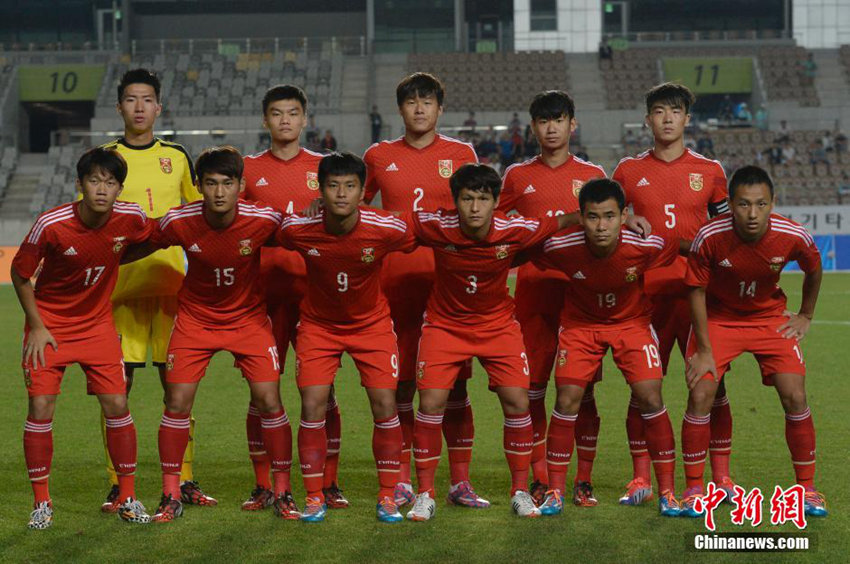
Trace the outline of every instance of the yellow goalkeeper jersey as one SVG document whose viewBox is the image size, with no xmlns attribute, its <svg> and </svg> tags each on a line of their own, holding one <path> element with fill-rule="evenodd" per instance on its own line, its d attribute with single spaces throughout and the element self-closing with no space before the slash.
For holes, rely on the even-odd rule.
<svg viewBox="0 0 850 564">
<path fill-rule="evenodd" d="M 102 146 L 117 150 L 127 162 L 128 174 L 119 200 L 138 203 L 149 217 L 160 218 L 171 208 L 180 205 L 183 201 L 188 202 L 200 199 L 200 195 L 195 186 L 195 172 L 190 156 L 181 145 L 156 138 L 148 145 L 134 146 L 127 144 L 122 138 Z M 118 301 L 139 298 L 176 295 L 185 274 L 183 250 L 177 246 L 155 252 L 144 259 L 120 267 L 118 279 L 111 300 Z"/>
</svg>

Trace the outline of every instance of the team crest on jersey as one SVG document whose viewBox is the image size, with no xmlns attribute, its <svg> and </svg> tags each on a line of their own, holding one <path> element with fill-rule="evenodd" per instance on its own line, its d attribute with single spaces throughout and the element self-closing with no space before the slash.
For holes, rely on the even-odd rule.
<svg viewBox="0 0 850 564">
<path fill-rule="evenodd" d="M 175 355 L 171 353 L 167 355 L 166 366 L 167 371 L 172 371 L 174 367 Z"/>
<path fill-rule="evenodd" d="M 252 243 L 251 239 L 247 239 L 239 241 L 239 251 L 242 256 L 246 256 L 251 255 L 253 250 L 252 247 Z"/>
<path fill-rule="evenodd" d="M 577 198 L 579 195 L 579 193 L 585 182 L 579 179 L 573 179 L 572 182 L 572 191 L 573 195 Z"/>
<path fill-rule="evenodd" d="M 122 236 L 118 237 L 114 237 L 113 240 L 114 243 L 113 248 L 113 253 L 120 253 L 124 246 L 124 242 L 127 237 Z"/>
<path fill-rule="evenodd" d="M 626 268 L 626 274 L 625 279 L 629 282 L 633 282 L 637 280 L 638 276 L 637 271 L 637 267 L 630 267 Z"/>
<path fill-rule="evenodd" d="M 372 263 L 375 259 L 375 250 L 372 246 L 367 248 L 363 248 L 361 255 L 361 260 L 366 263 Z"/>
<path fill-rule="evenodd" d="M 563 366 L 566 364 L 567 360 L 566 355 L 567 357 L 567 350 L 565 349 L 560 349 L 558 352 L 557 365 L 559 366 Z"/>
<path fill-rule="evenodd" d="M 426 362 L 424 361 L 419 361 L 418 363 L 417 372 L 416 374 L 418 379 L 420 380 L 424 378 Z"/>
<path fill-rule="evenodd" d="M 780 272 L 784 265 L 785 257 L 781 256 L 776 256 L 771 258 L 771 262 L 770 267 L 772 271 L 776 272 Z"/>
<path fill-rule="evenodd" d="M 162 172 L 166 174 L 171 174 L 173 170 L 172 163 L 170 158 L 159 158 L 160 166 Z"/>
<path fill-rule="evenodd" d="M 703 175 L 700 173 L 689 173 L 689 185 L 691 189 L 698 192 L 702 190 L 704 185 L 703 179 Z"/>
<path fill-rule="evenodd" d="M 319 189 L 319 185 L 318 176 L 317 172 L 310 172 L 309 170 L 306 174 L 306 182 L 308 189 L 315 191 Z"/>
<path fill-rule="evenodd" d="M 496 247 L 496 258 L 500 260 L 507 258 L 509 255 L 509 245 L 500 245 Z"/>
<path fill-rule="evenodd" d="M 453 164 L 452 160 L 438 160 L 438 168 L 440 176 L 444 178 L 448 178 L 452 176 L 453 170 Z"/>
</svg>

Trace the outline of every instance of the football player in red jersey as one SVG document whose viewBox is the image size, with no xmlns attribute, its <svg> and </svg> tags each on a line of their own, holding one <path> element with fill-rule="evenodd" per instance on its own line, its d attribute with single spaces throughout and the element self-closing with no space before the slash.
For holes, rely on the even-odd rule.
<svg viewBox="0 0 850 564">
<path fill-rule="evenodd" d="M 283 217 L 276 210 L 239 200 L 244 187 L 242 155 L 231 146 L 206 149 L 198 158 L 196 165 L 203 200 L 174 208 L 163 216 L 146 249 L 179 245 L 185 250 L 189 268 L 178 296 L 178 314 L 167 352 L 165 409 L 159 429 L 159 449 L 163 480 L 163 495 L 153 521 L 168 522 L 182 515 L 179 484 L 181 457 L 188 440 L 190 414 L 199 384 L 213 355 L 219 351 L 230 351 L 248 383 L 253 404 L 260 413 L 262 438 L 272 464 L 275 515 L 284 519 L 297 519 L 300 515 L 290 492 L 290 475 L 292 444 L 291 429 L 279 393 L 279 359 L 259 282 L 260 266 L 259 247 L 274 239 Z"/>
<path fill-rule="evenodd" d="M 587 180 L 605 177 L 604 169 L 575 157 L 569 150 L 570 136 L 576 127 L 574 102 L 567 92 L 553 90 L 537 94 L 530 106 L 531 125 L 540 145 L 541 153 L 530 160 L 512 165 L 505 171 L 498 209 L 507 212 L 515 210 L 522 216 L 535 217 L 561 215 L 578 211 L 578 192 Z M 531 374 L 529 400 L 534 436 L 531 464 L 534 480 L 529 490 L 538 505 L 543 503 L 548 487 L 547 466 L 545 453 L 547 419 L 545 405 L 545 395 L 557 348 L 560 311 L 551 304 L 563 302 L 567 279 L 559 270 L 542 270 L 534 264 L 525 264 L 519 268 L 515 290 L 516 316 L 521 326 Z M 579 422 L 586 423 L 585 427 L 576 427 L 577 452 L 579 461 L 574 490 L 574 503 L 587 507 L 596 504 L 590 484 L 590 474 L 596 450 L 596 440 L 600 423 L 593 394 L 588 394 L 580 409 L 588 415 L 579 417 Z"/>
<path fill-rule="evenodd" d="M 307 123 L 308 100 L 302 89 L 293 85 L 276 85 L 267 90 L 262 102 L 263 126 L 269 133 L 271 143 L 269 149 L 245 158 L 245 199 L 270 205 L 289 214 L 306 208 L 319 196 L 318 165 L 322 155 L 301 147 L 300 136 Z M 261 273 L 266 292 L 268 312 L 280 357 L 281 373 L 284 368 L 289 346 L 293 344 L 300 313 L 300 304 L 306 292 L 306 267 L 299 253 L 278 247 L 263 247 L 261 251 Z M 270 462 L 262 443 L 261 419 L 256 407 L 249 405 L 246 425 L 250 457 L 255 471 L 256 487 L 241 507 L 245 510 L 262 510 L 274 501 L 269 480 Z M 329 400 L 326 427 L 328 438 L 328 455 L 325 465 L 324 495 L 329 508 L 346 508 L 349 503 L 336 483 L 340 449 L 341 417 L 332 389 Z"/>
<path fill-rule="evenodd" d="M 402 80 L 396 88 L 396 100 L 405 128 L 405 134 L 397 139 L 374 144 L 364 154 L 367 170 L 365 201 L 369 204 L 379 193 L 382 208 L 396 212 L 434 211 L 440 208 L 452 209 L 454 205 L 448 178 L 464 163 L 477 163 L 477 157 L 471 145 L 437 133 L 437 122 L 443 110 L 444 88 L 441 82 L 430 74 L 417 72 Z M 400 369 L 397 399 L 404 440 L 400 483 L 395 495 L 397 503 L 404 506 L 414 500 L 410 476 L 410 454 L 414 422 L 413 399 L 416 388 L 415 381 L 417 346 L 421 332 L 422 317 L 434 280 L 434 258 L 432 249 L 421 248 L 410 254 L 397 253 L 389 257 L 382 272 L 382 286 L 386 293 L 399 343 Z M 448 403 L 443 428 L 448 447 L 451 485 L 449 499 L 453 504 L 479 508 L 489 506 L 489 502 L 477 495 L 470 482 L 469 471 L 474 435 L 473 414 L 466 390 L 466 381 L 471 375 L 471 363 L 464 368 Z"/>
<path fill-rule="evenodd" d="M 688 291 L 684 283 L 687 260 L 685 256 L 696 231 L 711 217 L 728 210 L 725 174 L 719 162 L 704 157 L 684 146 L 684 134 L 695 98 L 688 88 L 679 84 L 665 83 L 652 88 L 646 95 L 646 122 L 654 135 L 654 148 L 634 157 L 626 157 L 618 164 L 612 176 L 624 189 L 627 201 L 635 213 L 647 217 L 655 232 L 670 241 L 678 241 L 681 255 L 672 265 L 647 273 L 646 290 L 654 302 L 652 323 L 659 337 L 659 349 L 663 369 L 666 373 L 672 348 L 678 343 L 680 351 L 684 352 L 690 325 L 687 297 Z M 633 478 L 620 500 L 622 504 L 635 505 L 651 498 L 650 459 L 647 452 L 644 425 L 637 404 L 631 401 L 625 422 L 633 461 Z M 729 457 L 731 450 L 732 418 L 725 390 L 721 385 L 713 410 L 711 458 L 714 480 L 731 495 L 734 484 L 729 475 Z"/>
<path fill-rule="evenodd" d="M 327 507 L 322 489 L 327 446 L 325 426 L 327 400 L 343 353 L 351 355 L 360 374 L 360 380 L 368 395 L 374 420 L 373 447 L 379 482 L 377 517 L 382 522 L 399 522 L 403 519 L 394 500 L 394 490 L 399 482 L 402 437 L 395 399 L 399 374 L 398 349 L 388 304 L 381 288 L 380 275 L 385 256 L 394 250 L 411 251 L 415 243 L 405 223 L 388 212 L 360 207 L 367 168 L 362 160 L 351 154 L 330 153 L 321 160 L 318 171 L 323 208 L 315 217 L 291 216 L 285 219 L 277 237 L 280 244 L 299 253 L 306 261 L 308 282 L 296 339 L 296 380 L 302 399 L 301 423 L 298 434 L 299 459 L 308 500 L 301 520 L 308 522 L 324 522 Z"/>
<path fill-rule="evenodd" d="M 137 204 L 116 202 L 128 171 L 124 160 L 115 150 L 96 148 L 85 153 L 77 164 L 77 187 L 83 195 L 81 200 L 52 209 L 40 215 L 13 259 L 11 277 L 18 298 L 26 316 L 22 366 L 29 399 L 23 440 L 25 458 L 35 500 L 28 527 L 32 529 L 46 529 L 53 524 L 53 510 L 48 484 L 53 454 L 52 422 L 63 376 L 67 366 L 78 363 L 85 374 L 88 394 L 96 395 L 106 419 L 107 446 L 118 476 L 120 505 L 117 513 L 124 521 L 146 524 L 151 519 L 135 496 L 135 475 L 137 459 L 136 429 L 127 404 L 127 389 L 120 343 L 113 321 L 110 297 L 117 281 L 119 265 L 129 245 L 146 240 L 154 228 Z M 35 289 L 31 280 L 37 273 L 39 278 Z"/>
<path fill-rule="evenodd" d="M 675 442 L 669 417 L 662 399 L 662 372 L 656 337 L 650 323 L 652 305 L 644 290 L 644 273 L 651 269 L 669 265 L 678 254 L 678 241 L 666 241 L 655 235 L 643 238 L 623 228 L 627 214 L 624 191 L 616 182 L 606 179 L 595 179 L 586 183 L 579 193 L 582 225 L 544 242 L 542 257 L 536 260 L 541 266 L 559 269 L 567 275 L 569 282 L 561 315 L 556 372 L 557 397 L 548 430 L 546 456 L 551 489 L 540 509 L 544 515 L 561 514 L 563 504 L 561 495 L 574 444 L 576 421 L 586 386 L 593 381 L 608 349 L 612 349 L 613 359 L 630 386 L 647 429 L 647 442 L 659 486 L 659 509 L 662 516 L 678 516 L 680 508 L 674 495 Z"/>
<path fill-rule="evenodd" d="M 710 423 L 716 391 L 731 361 L 746 352 L 752 353 L 760 365 L 763 384 L 775 387 L 785 413 L 785 434 L 797 482 L 805 488 L 805 514 L 812 516 L 825 516 L 827 512 L 823 495 L 815 490 L 815 430 L 805 391 L 805 365 L 799 342 L 809 331 L 817 300 L 822 277 L 820 254 L 811 235 L 799 224 L 772 212 L 774 204 L 774 186 L 767 172 L 755 166 L 746 166 L 736 171 L 729 182 L 730 212 L 713 219 L 698 231 L 691 246 L 685 283 L 691 288 L 690 301 L 694 329 L 688 341 L 686 378 L 690 393 L 682 427 L 682 445 L 687 485 L 683 503 L 683 515 L 700 517 L 694 502 L 703 494 L 703 472 L 710 439 Z M 804 274 L 801 305 L 798 313 L 788 312 L 786 296 L 778 285 L 782 270 L 789 261 L 797 261 Z"/>
</svg>

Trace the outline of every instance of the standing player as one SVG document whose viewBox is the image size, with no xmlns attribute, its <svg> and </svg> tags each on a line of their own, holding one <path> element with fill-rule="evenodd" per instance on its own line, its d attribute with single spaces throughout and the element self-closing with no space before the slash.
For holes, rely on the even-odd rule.
<svg viewBox="0 0 850 564">
<path fill-rule="evenodd" d="M 574 102 L 567 92 L 547 91 L 536 95 L 530 106 L 531 125 L 541 148 L 541 154 L 520 164 L 511 165 L 505 172 L 499 209 L 505 212 L 516 210 L 521 216 L 532 217 L 554 216 L 578 211 L 578 192 L 587 180 L 606 176 L 603 168 L 574 157 L 569 150 L 570 137 L 576 127 Z M 530 377 L 529 403 L 534 431 L 534 445 L 531 462 L 534 479 L 529 491 L 539 506 L 543 502 L 548 487 L 547 466 L 545 454 L 546 426 L 545 395 L 557 348 L 560 311 L 551 304 L 563 302 L 567 278 L 559 270 L 543 270 L 532 264 L 520 266 L 515 289 L 516 316 L 522 327 L 525 349 L 529 357 Z M 595 505 L 590 482 L 590 469 L 595 458 L 596 442 L 600 423 L 593 395 L 589 394 L 580 409 L 591 412 L 578 420 L 587 426 L 575 429 L 579 464 L 573 499 L 577 505 Z"/>
<path fill-rule="evenodd" d="M 155 121 L 162 111 L 159 77 L 147 69 L 133 69 L 124 74 L 117 89 L 117 110 L 124 122 L 124 137 L 103 146 L 118 151 L 127 162 L 128 172 L 121 198 L 140 205 L 149 217 L 159 218 L 182 201 L 198 200 L 193 165 L 186 151 L 181 145 L 164 141 L 154 136 Z M 165 355 L 177 308 L 177 293 L 184 275 L 184 255 L 178 247 L 159 251 L 135 263 L 121 267 L 112 300 L 115 324 L 121 339 L 128 393 L 132 386 L 135 368 L 144 368 L 150 348 L 153 364 L 158 368 L 161 384 L 165 386 Z M 190 437 L 181 472 L 183 502 L 191 504 L 216 505 L 216 500 L 204 493 L 193 479 L 194 419 L 190 423 Z M 109 459 L 107 468 L 113 485 L 102 508 L 103 512 L 114 512 L 119 502 L 117 482 Z"/>
<path fill-rule="evenodd" d="M 394 500 L 394 490 L 399 480 L 402 435 L 395 400 L 399 374 L 398 349 L 388 305 L 380 286 L 380 271 L 385 255 L 391 251 L 412 249 L 414 243 L 404 222 L 385 212 L 360 208 L 366 172 L 364 161 L 349 153 L 331 153 L 320 161 L 318 173 L 324 207 L 314 218 L 292 216 L 285 219 L 277 240 L 286 248 L 298 251 L 306 261 L 308 282 L 296 339 L 296 378 L 302 401 L 301 421 L 298 436 L 298 451 L 307 498 L 302 520 L 309 522 L 324 521 L 326 510 L 323 487 L 327 445 L 326 428 L 326 405 L 342 354 L 347 353 L 353 358 L 370 401 L 374 422 L 372 445 L 380 484 L 376 517 L 383 522 L 399 522 L 403 519 Z"/>
<path fill-rule="evenodd" d="M 438 79 L 430 74 L 418 72 L 403 79 L 396 88 L 397 103 L 406 131 L 401 138 L 372 145 L 363 156 L 368 168 L 365 201 L 370 203 L 379 192 L 383 209 L 398 212 L 434 211 L 440 208 L 451 209 L 454 205 L 449 183 L 452 173 L 465 163 L 477 163 L 477 156 L 470 145 L 436 133 L 437 122 L 443 111 L 444 87 Z M 395 501 L 402 506 L 412 502 L 414 496 L 410 476 L 410 455 L 414 423 L 413 400 L 416 389 L 415 381 L 417 346 L 421 332 L 423 312 L 434 281 L 434 258 L 432 249 L 422 248 L 408 255 L 397 253 L 389 257 L 382 272 L 382 287 L 386 293 L 399 344 L 400 372 L 397 400 L 404 440 L 400 482 Z M 476 494 L 469 481 L 469 471 L 474 435 L 473 416 L 466 389 L 466 381 L 471 375 L 471 364 L 464 369 L 448 402 L 443 430 L 448 444 L 451 481 L 449 502 L 469 507 L 489 507 L 489 502 Z"/>
<path fill-rule="evenodd" d="M 26 316 L 22 367 L 29 397 L 28 412 L 23 438 L 25 458 L 35 500 L 28 527 L 32 529 L 46 529 L 53 523 L 53 510 L 48 484 L 53 453 L 52 421 L 65 367 L 79 363 L 86 376 L 88 393 L 96 395 L 106 420 L 107 448 L 116 465 L 119 488 L 117 513 L 124 520 L 143 524 L 151 520 L 142 504 L 135 499 L 134 483 L 137 458 L 136 430 L 128 406 L 120 344 L 114 326 L 109 298 L 118 277 L 119 264 L 128 245 L 147 239 L 153 228 L 138 205 L 116 201 L 127 173 L 127 165 L 117 152 L 97 147 L 85 153 L 77 164 L 77 187 L 83 198 L 77 202 L 63 205 L 41 214 L 19 249 L 12 263 L 11 280 Z M 43 259 L 38 284 L 34 289 L 31 279 L 38 270 Z"/>
<path fill-rule="evenodd" d="M 687 485 L 683 507 L 685 516 L 697 517 L 702 514 L 694 509 L 695 500 L 703 494 L 703 471 L 710 440 L 710 423 L 715 393 L 731 361 L 746 352 L 752 353 L 760 365 L 763 384 L 775 387 L 785 412 L 785 433 L 797 482 L 805 488 L 805 514 L 815 516 L 826 516 L 824 496 L 815 490 L 815 431 L 805 392 L 805 365 L 799 343 L 809 330 L 817 301 L 822 275 L 820 256 L 811 236 L 801 225 L 772 212 L 774 204 L 774 186 L 768 174 L 762 168 L 747 166 L 736 171 L 729 182 L 730 212 L 715 218 L 699 230 L 692 244 L 685 283 L 692 288 L 690 295 L 693 326 L 687 349 L 688 366 L 686 376 L 690 393 L 682 427 L 682 445 Z M 778 285 L 782 269 L 789 261 L 797 261 L 804 273 L 800 311 L 796 314 L 788 311 L 786 297 Z"/>
<path fill-rule="evenodd" d="M 540 242 L 576 218 L 563 215 L 540 220 L 506 216 L 497 210 L 501 186 L 499 175 L 487 165 L 466 164 L 453 174 L 449 183 L 457 211 L 415 212 L 411 221 L 418 243 L 434 247 L 436 279 L 423 320 L 416 375 L 420 399 L 414 430 L 414 452 L 419 492 L 407 518 L 416 521 L 428 521 L 436 511 L 434 480 L 442 449 L 441 427 L 449 395 L 467 359 L 477 356 L 488 374 L 490 389 L 499 396 L 504 416 L 503 444 L 511 475 L 512 508 L 521 517 L 535 517 L 541 515 L 527 490 L 533 435 L 528 396 L 529 368 L 520 327 L 514 316 L 514 303 L 507 290 L 507 278 L 513 259 L 519 252 Z"/>
<path fill-rule="evenodd" d="M 672 348 L 678 343 L 680 351 L 684 351 L 690 325 L 687 292 L 684 282 L 687 260 L 685 256 L 697 230 L 711 217 L 727 210 L 725 174 L 719 162 L 704 157 L 684 147 L 684 134 L 695 98 L 689 89 L 679 84 L 665 83 L 652 88 L 646 95 L 646 121 L 654 136 L 654 148 L 634 157 L 625 157 L 617 166 L 612 176 L 623 188 L 634 213 L 645 216 L 658 234 L 668 241 L 678 241 L 681 257 L 668 267 L 648 273 L 646 280 L 646 291 L 653 299 L 654 306 L 652 324 L 658 334 L 662 367 L 666 374 Z M 645 425 L 636 402 L 630 401 L 626 424 L 633 464 L 634 476 L 620 500 L 621 504 L 636 505 L 651 497 L 650 464 L 645 435 Z M 731 451 L 732 419 L 725 388 L 721 386 L 713 408 L 711 457 L 714 480 L 731 495 L 734 484 L 729 475 L 729 456 Z"/>
<path fill-rule="evenodd" d="M 208 149 L 198 157 L 197 168 L 203 201 L 186 204 L 170 211 L 162 218 L 149 243 L 153 248 L 180 245 L 187 253 L 189 269 L 179 294 L 178 314 L 167 352 L 166 407 L 159 429 L 159 448 L 163 479 L 162 500 L 153 520 L 166 523 L 182 515 L 180 464 L 189 437 L 190 415 L 197 389 L 212 356 L 222 350 L 232 353 L 250 388 L 253 404 L 260 413 L 262 440 L 269 454 L 273 476 L 275 515 L 285 519 L 297 519 L 300 515 L 290 492 L 290 476 L 292 441 L 290 425 L 280 398 L 278 354 L 263 301 L 263 292 L 259 282 L 260 266 L 259 248 L 275 236 L 283 217 L 275 210 L 238 200 L 244 186 L 242 157 L 236 149 L 226 146 Z"/>
<path fill-rule="evenodd" d="M 576 422 L 585 387 L 593 380 L 609 347 L 617 366 L 629 384 L 647 430 L 646 439 L 655 470 L 660 493 L 659 508 L 663 516 L 676 516 L 679 512 L 679 504 L 674 495 L 675 445 L 671 423 L 662 399 L 662 373 L 656 338 L 650 322 L 651 304 L 644 292 L 644 273 L 649 269 L 670 264 L 678 253 L 678 242 L 666 242 L 656 235 L 643 238 L 626 230 L 623 224 L 628 214 L 622 189 L 615 181 L 597 178 L 586 183 L 579 193 L 582 226 L 545 241 L 541 265 L 563 271 L 570 280 L 563 307 L 559 336 L 556 373 L 557 397 L 548 431 L 547 444 L 548 470 L 551 490 L 540 509 L 543 514 L 559 514 L 563 508 L 561 494 L 573 448 Z"/>
<path fill-rule="evenodd" d="M 263 127 L 269 131 L 272 146 L 259 154 L 245 157 L 246 200 L 258 201 L 289 213 L 306 209 L 318 196 L 319 186 L 317 172 L 322 155 L 300 147 L 300 136 L 307 122 L 307 97 L 301 88 L 293 85 L 277 85 L 267 91 L 262 101 Z M 299 253 L 276 247 L 266 247 L 261 250 L 262 277 L 265 288 L 268 313 L 271 320 L 282 372 L 290 344 L 294 342 L 300 304 L 306 292 L 306 267 Z M 269 506 L 274 499 L 269 480 L 270 462 L 262 443 L 261 419 L 255 406 L 249 405 L 246 423 L 250 456 L 254 468 L 257 486 L 242 508 L 246 510 L 259 510 Z M 349 505 L 337 484 L 337 473 L 340 447 L 340 412 L 332 391 L 329 399 L 326 426 L 328 437 L 328 455 L 325 466 L 324 495 L 329 508 L 343 508 Z"/>
</svg>

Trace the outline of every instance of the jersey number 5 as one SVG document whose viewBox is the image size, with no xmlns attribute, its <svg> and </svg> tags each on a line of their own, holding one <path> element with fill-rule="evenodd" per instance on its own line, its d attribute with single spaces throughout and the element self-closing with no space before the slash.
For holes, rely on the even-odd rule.
<svg viewBox="0 0 850 564">
<path fill-rule="evenodd" d="M 665 214 L 667 218 L 664 225 L 669 229 L 673 229 L 676 225 L 675 204 L 666 204 L 664 207 Z"/>
</svg>

